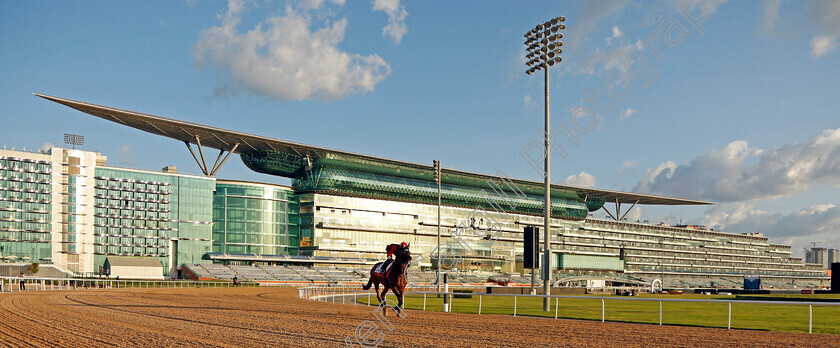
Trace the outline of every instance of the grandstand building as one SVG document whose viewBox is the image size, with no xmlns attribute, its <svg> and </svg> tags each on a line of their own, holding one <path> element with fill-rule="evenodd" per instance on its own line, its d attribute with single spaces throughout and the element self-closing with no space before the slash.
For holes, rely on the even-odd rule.
<svg viewBox="0 0 840 348">
<path fill-rule="evenodd" d="M 157 257 L 174 271 L 182 264 L 199 264 L 212 270 L 218 264 L 295 265 L 311 266 L 320 264 L 361 267 L 383 257 L 385 244 L 409 241 L 422 269 L 434 268 L 437 263 L 464 271 L 480 271 L 522 274 L 522 238 L 525 225 L 542 226 L 542 183 L 454 170 L 442 169 L 442 221 L 437 221 L 437 187 L 432 166 L 412 163 L 300 144 L 50 96 L 37 95 L 103 119 L 184 142 L 205 177 L 104 167 L 93 175 L 93 186 L 106 191 L 105 183 L 139 180 L 158 183 L 153 190 L 168 192 L 157 197 L 156 215 L 143 221 L 158 222 L 154 236 L 170 243 L 143 241 L 140 257 Z M 594 274 L 643 280 L 664 277 L 734 279 L 750 274 L 777 280 L 779 284 L 826 281 L 826 271 L 791 256 L 790 246 L 770 244 L 764 235 L 719 232 L 696 226 L 669 226 L 625 221 L 624 216 L 637 205 L 694 205 L 711 203 L 672 197 L 553 185 L 552 194 L 551 268 L 558 278 L 579 274 Z M 292 187 L 214 179 L 216 171 L 236 152 L 249 169 L 292 179 Z M 125 255 L 123 240 L 117 246 L 110 238 L 135 238 L 131 231 L 104 235 L 94 227 L 92 255 Z M 185 198 L 202 207 L 191 216 L 174 216 L 175 192 L 198 190 Z M 205 162 L 203 147 L 220 150 L 212 167 Z M 103 209 L 119 209 L 116 193 L 104 193 L 109 200 Z M 589 213 L 604 208 L 613 220 L 593 219 Z M 98 259 L 94 256 L 88 264 L 77 266 L 77 270 L 90 271 Z M 127 228 L 125 222 L 106 222 L 104 228 Z M 129 199 L 134 214 L 149 209 Z M 261 271 L 280 276 L 290 271 L 284 268 Z M 203 183 L 197 186 L 171 180 L 176 177 Z M 161 229 L 158 219 L 166 212 L 169 225 Z M 442 227 L 442 245 L 436 245 L 438 224 Z M 131 256 L 142 245 L 130 239 Z M 88 249 L 62 252 L 87 256 Z M 101 214 L 107 219 L 121 216 L 107 211 Z M 607 210 L 606 203 L 615 204 L 615 211 Z M 91 199 L 105 199 L 93 193 Z M 177 205 L 187 201 L 179 196 Z"/>
</svg>

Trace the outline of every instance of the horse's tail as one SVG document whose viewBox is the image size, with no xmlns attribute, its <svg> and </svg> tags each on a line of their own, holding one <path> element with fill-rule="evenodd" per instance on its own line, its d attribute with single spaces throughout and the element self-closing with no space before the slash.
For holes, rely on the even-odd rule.
<svg viewBox="0 0 840 348">
<path fill-rule="evenodd" d="M 370 277 L 368 283 L 362 287 L 364 291 L 365 290 L 369 290 L 371 288 L 373 281 L 373 277 Z"/>
</svg>

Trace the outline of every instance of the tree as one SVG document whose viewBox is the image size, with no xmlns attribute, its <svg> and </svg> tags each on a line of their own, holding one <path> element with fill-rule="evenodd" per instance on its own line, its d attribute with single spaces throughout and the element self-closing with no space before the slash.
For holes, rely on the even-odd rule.
<svg viewBox="0 0 840 348">
<path fill-rule="evenodd" d="M 30 273 L 33 275 L 37 274 L 39 271 L 39 263 L 35 262 L 35 263 L 30 264 L 29 269 Z"/>
</svg>

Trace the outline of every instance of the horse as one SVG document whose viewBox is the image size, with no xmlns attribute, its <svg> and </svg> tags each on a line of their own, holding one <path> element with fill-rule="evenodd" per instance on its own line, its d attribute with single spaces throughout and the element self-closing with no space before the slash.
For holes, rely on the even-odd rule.
<svg viewBox="0 0 840 348">
<path fill-rule="evenodd" d="M 403 297 L 405 289 L 407 283 L 406 278 L 406 271 L 412 258 L 408 246 L 396 252 L 396 256 L 391 267 L 392 271 L 387 272 L 387 276 L 381 276 L 375 273 L 375 270 L 384 262 L 380 262 L 373 266 L 370 271 L 370 278 L 367 284 L 363 286 L 363 290 L 369 290 L 372 284 L 374 285 L 378 301 L 382 304 L 389 289 L 398 297 L 398 304 L 395 310 L 400 313 L 403 306 Z M 379 292 L 379 285 L 382 284 L 384 288 L 381 294 Z M 383 315 L 385 315 L 385 308 L 383 305 Z"/>
</svg>

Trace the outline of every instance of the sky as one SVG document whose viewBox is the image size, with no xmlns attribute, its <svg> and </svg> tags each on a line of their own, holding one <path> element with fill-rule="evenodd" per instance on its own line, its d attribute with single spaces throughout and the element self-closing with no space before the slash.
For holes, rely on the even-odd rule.
<svg viewBox="0 0 840 348">
<path fill-rule="evenodd" d="M 544 116 L 544 73 L 526 75 L 524 34 L 540 22 L 565 15 L 562 62 L 549 69 L 552 138 L 551 181 L 556 183 L 689 198 L 719 203 L 713 206 L 644 206 L 630 212 L 628 219 L 703 225 L 734 233 L 761 232 L 775 243 L 792 244 L 796 256 L 807 245 L 840 248 L 840 125 L 838 83 L 840 79 L 840 1 L 724 1 L 720 0 L 582 1 L 530 1 L 528 8 L 514 1 L 405 1 L 395 0 L 213 1 L 173 1 L 113 2 L 0 1 L 0 143 L 10 148 L 34 150 L 62 145 L 64 132 L 85 135 L 83 149 L 106 154 L 110 166 L 157 170 L 170 164 L 189 174 L 201 172 L 182 143 L 115 124 L 33 96 L 35 92 L 313 145 L 420 163 L 441 160 L 443 167 L 541 181 Z M 288 184 L 290 180 L 251 172 L 237 159 L 232 159 L 216 174 L 220 178 Z"/>
</svg>

